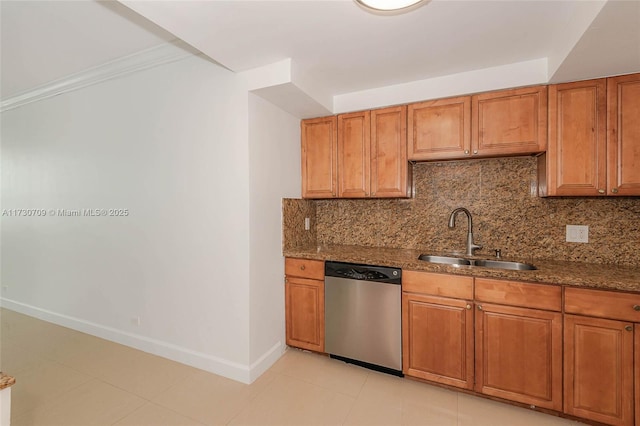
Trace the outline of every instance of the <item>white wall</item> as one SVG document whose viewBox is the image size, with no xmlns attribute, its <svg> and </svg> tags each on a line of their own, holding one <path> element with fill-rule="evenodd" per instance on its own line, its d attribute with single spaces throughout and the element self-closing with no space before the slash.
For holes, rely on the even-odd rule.
<svg viewBox="0 0 640 426">
<path fill-rule="evenodd" d="M 546 58 L 532 60 L 504 65 L 437 77 L 400 84 L 355 92 L 334 96 L 334 113 L 340 113 L 388 106 L 434 99 L 530 85 L 546 84 L 548 80 L 547 75 L 547 62 Z"/>
<path fill-rule="evenodd" d="M 128 217 L 2 217 L 2 265 L 3 306 L 140 348 L 243 381 L 250 381 L 249 328 L 249 158 L 247 134 L 248 101 L 243 81 L 234 74 L 202 58 L 194 57 L 2 112 L 2 209 L 36 208 L 41 209 L 128 208 Z M 251 200 L 257 215 L 250 220 L 259 252 L 275 246 L 275 231 L 263 235 L 260 229 L 279 225 L 273 220 L 277 212 L 260 210 L 274 207 L 274 199 L 288 191 L 275 188 L 268 199 L 253 193 Z M 255 320 L 266 319 L 257 329 L 266 339 L 256 338 L 255 354 L 282 334 L 281 313 L 270 306 L 264 312 L 259 309 Z M 257 179 L 266 179 L 276 166 L 257 170 Z M 262 269 L 269 261 L 258 252 L 256 265 Z M 291 175 L 282 170 L 273 188 Z M 298 164 L 299 153 L 291 152 L 285 156 Z M 252 190 L 263 189 L 263 182 L 253 183 Z M 266 265 L 270 278 L 277 266 Z M 131 319 L 135 317 L 142 319 L 139 327 Z M 258 138 L 251 145 L 261 150 Z"/>
<path fill-rule="evenodd" d="M 285 347 L 284 320 L 284 261 L 282 255 L 282 197 L 299 197 L 301 185 L 300 156 L 300 120 L 254 94 L 249 94 L 249 121 L 250 243 L 250 354 L 251 363 L 256 367 L 251 371 L 253 380 L 267 367 L 280 356 Z"/>
</svg>

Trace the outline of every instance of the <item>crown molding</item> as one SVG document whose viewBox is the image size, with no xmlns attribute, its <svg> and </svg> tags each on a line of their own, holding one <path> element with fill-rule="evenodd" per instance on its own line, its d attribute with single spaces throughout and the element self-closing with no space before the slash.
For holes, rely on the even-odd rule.
<svg viewBox="0 0 640 426">
<path fill-rule="evenodd" d="M 129 74 L 168 63 L 177 61 L 201 53 L 181 40 L 175 40 L 170 42 L 141 51 L 71 75 L 36 87 L 4 99 L 0 103 L 0 113 L 31 103 L 39 101 Z"/>
</svg>

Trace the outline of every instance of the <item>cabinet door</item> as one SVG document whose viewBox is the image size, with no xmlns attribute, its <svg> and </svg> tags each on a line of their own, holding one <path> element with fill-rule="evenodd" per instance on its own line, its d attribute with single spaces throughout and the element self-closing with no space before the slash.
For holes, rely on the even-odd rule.
<svg viewBox="0 0 640 426">
<path fill-rule="evenodd" d="M 634 350 L 635 356 L 635 372 L 634 376 L 635 380 L 635 426 L 640 426 L 640 324 L 635 324 L 635 346 Z"/>
<path fill-rule="evenodd" d="M 640 74 L 626 75 L 607 79 L 608 85 L 607 91 L 608 97 L 608 141 L 607 145 L 608 155 L 608 195 L 640 195 Z"/>
<path fill-rule="evenodd" d="M 408 108 L 408 159 L 414 161 L 442 159 L 464 158 L 470 156 L 471 104 L 471 96 L 464 96 L 410 104 Z"/>
<path fill-rule="evenodd" d="M 470 302 L 459 300 L 408 293 L 403 293 L 403 374 L 466 389 L 473 389 L 473 312 Z"/>
<path fill-rule="evenodd" d="M 302 163 L 301 167 L 302 179 L 302 198 L 331 198 L 336 196 L 337 186 L 337 163 L 336 124 L 336 116 L 313 119 L 301 121 L 301 139 L 302 143 L 301 150 Z"/>
<path fill-rule="evenodd" d="M 606 83 L 604 79 L 554 85 L 549 86 L 549 140 L 546 160 L 547 181 L 546 185 L 547 195 L 585 196 L 598 195 L 605 195 L 606 191 Z"/>
<path fill-rule="evenodd" d="M 568 414 L 612 425 L 633 425 L 633 361 L 634 332 L 631 323 L 571 315 L 565 315 L 564 326 L 564 343 L 565 347 L 564 364 L 565 381 L 564 400 L 564 411 Z"/>
<path fill-rule="evenodd" d="M 364 111 L 338 115 L 338 196 L 346 198 L 361 198 L 370 196 L 370 165 L 371 161 L 370 150 L 370 111 Z"/>
<path fill-rule="evenodd" d="M 406 106 L 400 106 L 371 111 L 371 197 L 406 197 L 410 196 L 409 164 L 407 158 L 407 141 L 406 134 L 407 110 Z"/>
<path fill-rule="evenodd" d="M 472 97 L 472 154 L 479 156 L 495 156 L 536 153 L 545 151 L 547 146 L 547 86 L 542 86 L 531 87 L 483 93 Z"/>
<path fill-rule="evenodd" d="M 481 304 L 476 311 L 476 391 L 489 395 L 536 406 L 560 411 L 562 407 L 562 318 L 561 313 L 486 304 Z"/>
<path fill-rule="evenodd" d="M 324 352 L 324 281 L 287 277 L 285 285 L 286 342 L 288 345 L 313 351 Z"/>
</svg>

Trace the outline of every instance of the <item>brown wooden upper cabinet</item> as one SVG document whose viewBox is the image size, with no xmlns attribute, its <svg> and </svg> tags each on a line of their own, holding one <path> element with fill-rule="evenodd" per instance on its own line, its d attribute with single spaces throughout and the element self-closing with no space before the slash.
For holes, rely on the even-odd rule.
<svg viewBox="0 0 640 426">
<path fill-rule="evenodd" d="M 553 85 L 549 86 L 549 144 L 547 153 L 539 158 L 539 195 L 544 196 L 595 196 L 640 195 L 640 73 L 624 76 Z"/>
<path fill-rule="evenodd" d="M 408 140 L 409 160 L 416 161 L 477 157 L 491 157 L 538 153 L 546 150 L 547 140 L 547 86 L 542 86 L 529 87 L 489 92 L 471 96 L 466 96 L 422 102 L 409 105 L 408 116 L 409 135 Z"/>
<path fill-rule="evenodd" d="M 547 147 L 547 85 L 489 92 L 472 96 L 472 154 L 479 156 L 501 156 L 539 153 L 545 151 Z"/>
<path fill-rule="evenodd" d="M 370 193 L 371 147 L 370 119 L 371 117 L 370 110 L 338 115 L 338 197 L 351 198 L 357 198 L 368 197 Z"/>
<path fill-rule="evenodd" d="M 302 162 L 301 166 L 302 182 L 302 198 L 331 198 L 337 196 L 337 151 L 336 136 L 337 120 L 334 116 L 313 119 L 301 120 L 301 152 Z"/>
<path fill-rule="evenodd" d="M 302 120 L 302 198 L 358 198 L 373 197 L 377 198 L 410 197 L 410 167 L 407 159 L 406 136 L 406 105 L 369 111 L 363 111 L 316 119 Z"/>
<path fill-rule="evenodd" d="M 370 172 L 371 196 L 379 198 L 404 197 L 411 197 L 411 170 L 407 155 L 407 106 L 397 106 L 371 111 L 371 167 Z"/>
<path fill-rule="evenodd" d="M 607 100 L 608 122 L 607 144 L 608 194 L 613 195 L 640 195 L 640 74 L 622 76 L 607 79 Z"/>
<path fill-rule="evenodd" d="M 451 98 L 441 99 L 411 104 L 408 107 L 408 159 L 412 161 L 418 161 L 463 158 L 469 156 L 471 147 L 470 139 L 471 117 L 471 96 L 466 96 Z"/>
</svg>

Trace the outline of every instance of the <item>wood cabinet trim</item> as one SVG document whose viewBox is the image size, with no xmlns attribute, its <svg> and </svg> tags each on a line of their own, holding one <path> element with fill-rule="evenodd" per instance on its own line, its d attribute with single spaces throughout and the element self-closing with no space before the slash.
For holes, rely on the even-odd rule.
<svg viewBox="0 0 640 426">
<path fill-rule="evenodd" d="M 564 292 L 564 309 L 566 313 L 570 313 L 595 317 L 640 323 L 640 310 L 633 309 L 635 305 L 640 307 L 640 294 L 588 289 L 565 287 Z"/>
<path fill-rule="evenodd" d="M 634 339 L 634 351 L 635 359 L 634 363 L 635 373 L 634 375 L 635 379 L 635 426 L 640 426 L 640 324 L 635 324 Z"/>
<path fill-rule="evenodd" d="M 479 302 L 485 302 L 524 307 L 528 308 L 558 311 L 562 311 L 562 290 L 561 286 L 518 282 L 484 278 L 475 278 L 475 300 Z"/>
<path fill-rule="evenodd" d="M 295 258 L 285 258 L 285 276 L 309 278 L 310 279 L 324 280 L 324 261 Z"/>
<path fill-rule="evenodd" d="M 473 277 L 468 277 L 446 274 L 442 274 L 407 270 L 403 270 L 402 285 L 403 291 L 462 299 L 473 299 Z"/>
</svg>

